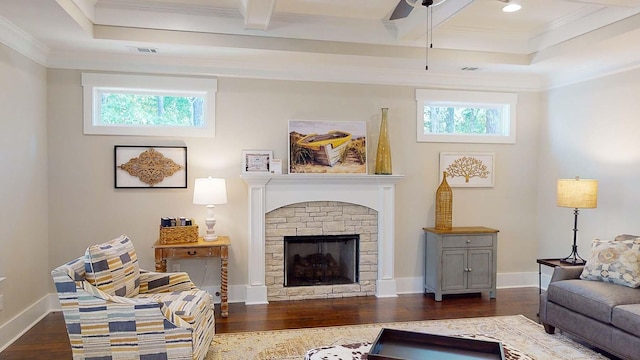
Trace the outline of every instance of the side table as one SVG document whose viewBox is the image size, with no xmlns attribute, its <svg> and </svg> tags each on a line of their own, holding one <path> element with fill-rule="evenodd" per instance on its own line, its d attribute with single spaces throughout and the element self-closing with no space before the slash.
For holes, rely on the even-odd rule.
<svg viewBox="0 0 640 360">
<path fill-rule="evenodd" d="M 539 278 L 539 294 L 543 293 L 542 292 L 541 289 L 541 266 L 547 266 L 553 268 L 558 267 L 564 265 L 568 265 L 570 264 L 562 263 L 560 258 L 554 258 L 552 259 L 537 259 L 538 269 L 539 267 L 539 274 L 538 272 Z"/>
<path fill-rule="evenodd" d="M 155 269 L 159 272 L 166 272 L 167 268 L 166 260 L 169 258 L 188 258 L 217 257 L 221 257 L 221 317 L 228 317 L 228 251 L 230 244 L 230 240 L 228 236 L 218 236 L 218 239 L 214 241 L 205 241 L 201 236 L 197 242 L 166 244 L 160 244 L 159 240 L 154 243 L 153 247 L 155 250 Z"/>
</svg>

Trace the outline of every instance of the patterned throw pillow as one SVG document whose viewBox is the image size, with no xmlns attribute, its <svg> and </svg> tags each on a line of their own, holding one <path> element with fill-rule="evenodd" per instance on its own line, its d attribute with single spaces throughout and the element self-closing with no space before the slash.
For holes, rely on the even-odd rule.
<svg viewBox="0 0 640 360">
<path fill-rule="evenodd" d="M 605 241 L 596 239 L 592 243 L 592 255 L 587 261 L 580 277 L 584 280 L 603 281 L 634 288 L 640 287 L 640 238 L 629 240 Z"/>
<path fill-rule="evenodd" d="M 135 250 L 131 241 L 125 234 L 108 242 L 101 244 L 89 246 L 85 253 L 85 262 L 86 280 L 94 286 L 110 295 L 129 297 L 135 296 L 139 294 L 140 281 L 140 270 Z"/>
</svg>

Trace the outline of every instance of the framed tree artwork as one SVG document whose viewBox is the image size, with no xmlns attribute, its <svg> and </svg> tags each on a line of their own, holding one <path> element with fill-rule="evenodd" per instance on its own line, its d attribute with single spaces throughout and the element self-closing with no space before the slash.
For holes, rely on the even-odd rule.
<svg viewBox="0 0 640 360">
<path fill-rule="evenodd" d="M 452 187 L 494 187 L 495 172 L 494 163 L 495 153 L 470 153 L 448 152 L 440 152 L 440 180 L 441 182 L 443 172 L 447 172 L 447 182 Z"/>
</svg>

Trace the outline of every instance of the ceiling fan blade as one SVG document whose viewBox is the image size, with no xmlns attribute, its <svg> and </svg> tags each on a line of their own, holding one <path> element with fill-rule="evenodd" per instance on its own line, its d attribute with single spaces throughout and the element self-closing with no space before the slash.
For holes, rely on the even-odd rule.
<svg viewBox="0 0 640 360">
<path fill-rule="evenodd" d="M 405 0 L 399 0 L 399 1 L 393 12 L 390 17 L 390 20 L 394 20 L 404 18 L 408 16 L 414 7 Z"/>
</svg>

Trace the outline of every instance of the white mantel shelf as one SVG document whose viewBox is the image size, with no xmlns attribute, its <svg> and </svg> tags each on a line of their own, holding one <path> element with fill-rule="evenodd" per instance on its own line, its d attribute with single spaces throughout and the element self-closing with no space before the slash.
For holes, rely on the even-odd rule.
<svg viewBox="0 0 640 360">
<path fill-rule="evenodd" d="M 246 304 L 267 304 L 267 289 L 265 285 L 265 214 L 280 207 L 301 202 L 320 201 L 337 201 L 362 205 L 378 211 L 378 278 L 376 284 L 376 295 L 380 297 L 397 297 L 396 282 L 394 275 L 394 222 L 395 184 L 402 179 L 404 175 L 306 174 L 281 175 L 267 174 L 248 174 L 241 177 L 248 185 L 249 209 L 249 241 L 248 252 L 249 282 L 247 287 Z"/>
<path fill-rule="evenodd" d="M 348 174 L 284 174 L 280 175 L 270 174 L 250 174 L 242 176 L 243 180 L 249 184 L 286 183 L 304 183 L 319 184 L 326 183 L 330 184 L 341 183 L 364 183 L 368 184 L 391 183 L 396 183 L 404 177 L 404 175 L 390 175 Z"/>
</svg>

